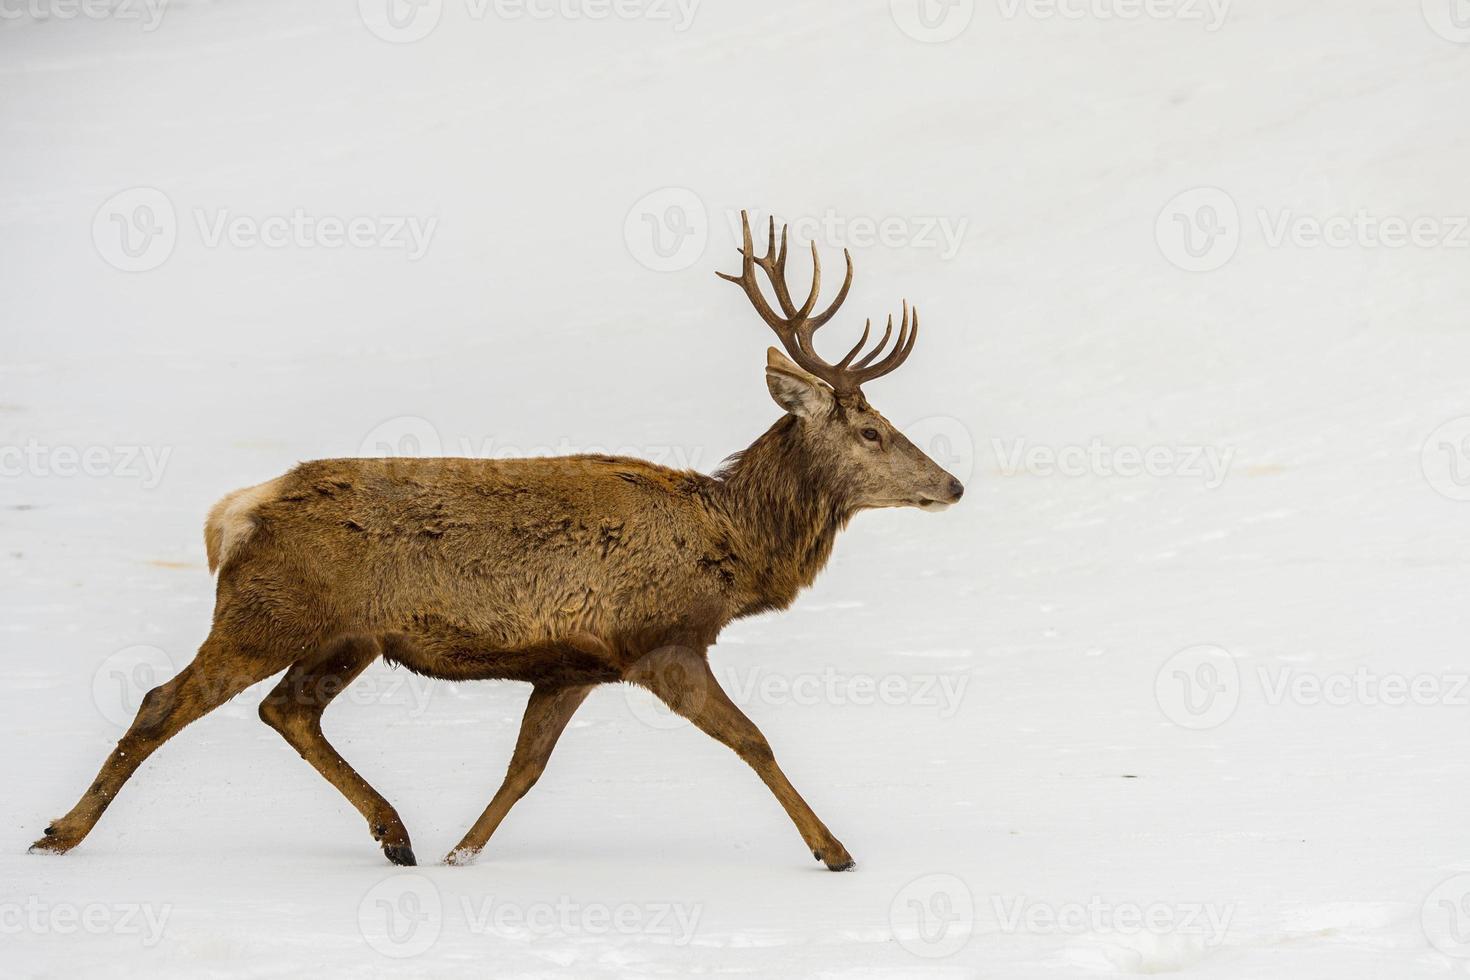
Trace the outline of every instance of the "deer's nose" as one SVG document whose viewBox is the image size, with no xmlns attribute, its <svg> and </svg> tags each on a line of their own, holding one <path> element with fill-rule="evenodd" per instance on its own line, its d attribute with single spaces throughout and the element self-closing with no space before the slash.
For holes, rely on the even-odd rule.
<svg viewBox="0 0 1470 980">
<path fill-rule="evenodd" d="M 953 501 L 957 502 L 964 494 L 964 486 L 958 479 L 951 477 L 949 485 L 949 491 Z"/>
</svg>

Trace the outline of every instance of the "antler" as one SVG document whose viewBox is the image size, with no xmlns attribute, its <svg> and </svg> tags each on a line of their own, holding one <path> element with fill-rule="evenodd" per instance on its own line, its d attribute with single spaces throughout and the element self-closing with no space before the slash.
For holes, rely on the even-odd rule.
<svg viewBox="0 0 1470 980">
<path fill-rule="evenodd" d="M 816 353 L 812 341 L 815 331 L 829 321 L 846 298 L 854 275 L 851 254 L 845 249 L 846 277 L 834 301 L 820 314 L 812 315 L 821 287 L 821 265 L 816 243 L 812 242 L 813 279 L 809 294 L 800 309 L 793 304 L 785 276 L 789 227 L 783 225 L 778 250 L 773 216 L 770 220 L 766 255 L 755 257 L 748 213 L 742 210 L 743 244 L 743 266 L 741 275 L 716 274 L 741 286 L 763 320 L 772 328 L 793 360 L 805 370 L 831 385 L 836 392 L 857 392 L 862 384 L 897 369 L 909 356 L 918 333 L 918 312 L 904 300 L 897 342 L 876 364 L 893 334 L 893 320 L 890 313 L 883 338 L 873 350 L 858 358 L 871 332 L 871 318 L 866 323 L 861 338 L 845 356 L 836 363 L 827 362 Z M 755 271 L 758 266 L 772 284 L 781 313 L 774 311 L 763 294 Z"/>
</svg>

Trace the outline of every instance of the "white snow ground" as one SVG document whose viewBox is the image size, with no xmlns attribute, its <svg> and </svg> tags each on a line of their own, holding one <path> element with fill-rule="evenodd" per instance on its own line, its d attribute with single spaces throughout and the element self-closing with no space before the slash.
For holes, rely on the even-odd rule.
<svg viewBox="0 0 1470 980">
<path fill-rule="evenodd" d="M 372 1 L 176 0 L 164 9 L 8 0 L 0 24 L 0 626 L 4 639 L 0 974 L 8 976 L 1091 976 L 1172 971 L 1186 977 L 1397 978 L 1465 975 L 1470 937 L 1467 568 L 1470 540 L 1467 304 L 1470 36 L 1459 0 L 1154 0 L 1070 0 L 1055 17 L 1042 0 L 950 4 L 775 2 L 636 3 L 600 20 L 594 7 L 432 0 L 390 23 Z M 354 810 L 254 715 L 262 685 L 193 726 L 145 764 L 82 848 L 57 860 L 24 849 L 87 786 L 141 692 L 187 661 L 206 630 L 212 594 L 198 529 L 213 499 L 309 458 L 418 447 L 468 454 L 604 447 L 709 469 L 775 418 L 759 375 L 768 333 L 714 269 L 733 268 L 732 217 L 741 206 L 858 224 L 809 224 L 829 259 L 852 244 L 858 283 L 833 333 L 916 298 L 926 327 L 911 362 L 869 394 L 969 479 L 967 499 L 947 514 L 863 514 L 840 542 L 830 569 L 791 611 L 733 625 L 712 658 L 808 800 L 860 861 L 855 874 L 823 872 L 763 786 L 732 754 L 618 688 L 601 689 L 580 712 L 541 780 L 470 869 L 435 864 L 484 806 L 504 770 L 526 691 L 512 684 L 434 685 L 378 665 L 326 715 L 328 735 L 404 815 L 423 866 L 409 876 L 385 863 Z M 247 236 L 297 212 L 312 220 L 365 218 L 358 245 L 333 246 L 330 221 L 267 248 Z M 1011 462 L 1017 448 L 1065 455 L 1068 474 Z M 1312 227 L 1362 213 L 1333 246 L 1312 241 Z M 428 234 L 422 256 L 398 247 L 397 223 Z M 1153 447 L 1153 475 L 1108 475 Z"/>
</svg>

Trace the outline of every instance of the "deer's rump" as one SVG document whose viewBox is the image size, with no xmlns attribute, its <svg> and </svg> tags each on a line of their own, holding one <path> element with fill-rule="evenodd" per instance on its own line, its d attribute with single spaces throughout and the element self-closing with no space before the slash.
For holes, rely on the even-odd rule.
<svg viewBox="0 0 1470 980">
<path fill-rule="evenodd" d="M 712 623 L 732 603 L 728 537 L 708 495 L 710 478 L 621 457 L 578 456 L 517 460 L 435 459 L 346 459 L 306 462 L 278 479 L 230 494 L 212 509 L 204 531 L 211 564 L 220 574 L 215 618 L 242 633 L 313 648 L 356 636 L 377 639 L 388 657 L 424 674 L 455 677 L 507 677 L 534 681 L 560 669 L 570 678 L 612 679 L 646 651 L 667 643 L 708 643 L 713 637 L 692 635 L 693 623 Z"/>
</svg>

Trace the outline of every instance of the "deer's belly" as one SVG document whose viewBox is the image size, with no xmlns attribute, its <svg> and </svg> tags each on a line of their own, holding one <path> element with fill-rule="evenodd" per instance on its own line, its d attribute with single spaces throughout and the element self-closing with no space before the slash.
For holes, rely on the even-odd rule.
<svg viewBox="0 0 1470 980">
<path fill-rule="evenodd" d="M 587 636 L 509 646 L 497 638 L 468 636 L 458 631 L 415 630 L 385 634 L 382 638 L 385 659 L 422 675 L 450 680 L 504 679 L 551 685 L 605 683 L 620 680 L 626 667 L 614 649 Z"/>
</svg>

